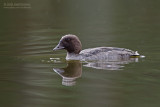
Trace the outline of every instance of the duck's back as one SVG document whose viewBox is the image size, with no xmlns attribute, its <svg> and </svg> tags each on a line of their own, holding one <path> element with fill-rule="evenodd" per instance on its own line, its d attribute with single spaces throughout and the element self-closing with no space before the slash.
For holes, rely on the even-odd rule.
<svg viewBox="0 0 160 107">
<path fill-rule="evenodd" d="M 96 48 L 92 48 L 86 49 L 81 51 L 80 54 L 84 60 L 104 60 L 111 61 L 126 60 L 130 58 L 130 57 L 139 54 L 131 50 L 123 48 L 111 47 L 98 47 Z"/>
</svg>

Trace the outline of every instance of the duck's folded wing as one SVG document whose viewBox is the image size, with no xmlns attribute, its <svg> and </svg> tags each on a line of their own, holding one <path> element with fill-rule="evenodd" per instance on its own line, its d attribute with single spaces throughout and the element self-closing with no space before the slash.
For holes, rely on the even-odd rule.
<svg viewBox="0 0 160 107">
<path fill-rule="evenodd" d="M 89 57 L 90 56 L 101 54 L 101 53 L 111 55 L 115 55 L 130 56 L 139 55 L 137 51 L 135 52 L 131 50 L 123 48 L 111 47 L 99 47 L 95 48 L 91 48 L 80 51 L 82 52 L 79 53 Z"/>
</svg>

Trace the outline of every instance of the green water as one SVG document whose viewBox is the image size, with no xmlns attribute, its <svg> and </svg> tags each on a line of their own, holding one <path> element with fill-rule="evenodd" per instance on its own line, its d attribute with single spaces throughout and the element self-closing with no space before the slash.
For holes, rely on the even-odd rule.
<svg viewBox="0 0 160 107">
<path fill-rule="evenodd" d="M 87 0 L 83 1 L 65 0 L 48 0 L 44 1 L 40 0 L 30 1 L 19 1 L 14 0 L 13 3 L 24 3 L 29 4 L 30 7 L 26 8 L 20 6 L 15 8 L 17 6 L 5 7 L 7 2 L 1 3 L 0 8 L 0 88 L 0 106 L 3 107 L 91 107 L 143 107 L 160 107 L 160 101 L 160 53 L 160 1 L 156 0 L 110 0 Z M 146 56 L 145 58 L 125 64 L 120 64 L 120 69 L 99 69 L 86 66 L 86 63 L 76 62 L 69 62 L 65 61 L 66 51 L 59 51 L 53 52 L 52 50 L 57 44 L 60 38 L 66 34 L 76 34 L 80 39 L 84 48 L 82 49 L 101 46 L 109 46 L 127 48 L 137 51 L 141 54 Z M 76 77 L 72 80 L 65 77 Z M 58 70 L 57 72 L 53 70 Z"/>
</svg>

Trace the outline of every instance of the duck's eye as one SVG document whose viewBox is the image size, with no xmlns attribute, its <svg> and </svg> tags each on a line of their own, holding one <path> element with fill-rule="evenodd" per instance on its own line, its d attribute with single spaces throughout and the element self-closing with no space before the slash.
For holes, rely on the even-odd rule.
<svg viewBox="0 0 160 107">
<path fill-rule="evenodd" d="M 67 43 L 68 42 L 72 40 L 70 38 L 66 38 Z"/>
</svg>

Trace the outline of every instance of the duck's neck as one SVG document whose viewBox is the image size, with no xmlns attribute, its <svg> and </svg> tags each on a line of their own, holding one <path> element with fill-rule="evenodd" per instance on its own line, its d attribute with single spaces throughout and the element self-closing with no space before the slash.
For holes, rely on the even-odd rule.
<svg viewBox="0 0 160 107">
<path fill-rule="evenodd" d="M 80 60 L 81 56 L 80 54 L 71 53 L 67 52 L 66 60 Z"/>
</svg>

